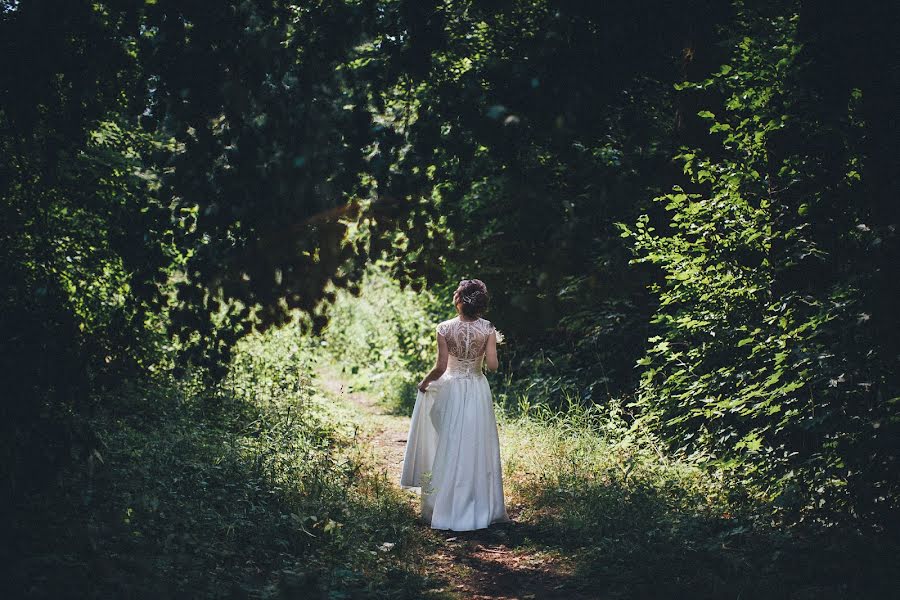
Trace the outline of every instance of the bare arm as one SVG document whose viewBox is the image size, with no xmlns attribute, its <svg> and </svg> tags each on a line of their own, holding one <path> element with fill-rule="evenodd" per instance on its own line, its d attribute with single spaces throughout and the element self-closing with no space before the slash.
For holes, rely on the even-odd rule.
<svg viewBox="0 0 900 600">
<path fill-rule="evenodd" d="M 420 391 L 424 392 L 430 383 L 441 377 L 445 371 L 448 363 L 448 346 L 444 336 L 438 333 L 437 338 L 438 353 L 435 365 L 433 368 L 417 386 Z"/>
<path fill-rule="evenodd" d="M 497 342 L 496 331 L 492 331 L 487 341 L 487 345 L 485 355 L 486 366 L 489 371 L 495 371 L 499 368 L 499 363 L 497 355 Z"/>
</svg>

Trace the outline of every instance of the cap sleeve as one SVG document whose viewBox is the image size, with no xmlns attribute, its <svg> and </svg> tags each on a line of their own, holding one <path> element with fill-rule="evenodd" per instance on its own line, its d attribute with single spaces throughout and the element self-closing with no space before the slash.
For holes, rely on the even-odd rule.
<svg viewBox="0 0 900 600">
<path fill-rule="evenodd" d="M 448 327 L 448 323 L 446 321 L 439 323 L 436 327 L 436 331 L 439 335 L 446 336 Z"/>
<path fill-rule="evenodd" d="M 504 336 L 496 327 L 492 322 L 488 321 L 487 324 L 488 337 L 493 333 L 496 337 L 496 343 L 500 344 L 504 342 Z"/>
</svg>

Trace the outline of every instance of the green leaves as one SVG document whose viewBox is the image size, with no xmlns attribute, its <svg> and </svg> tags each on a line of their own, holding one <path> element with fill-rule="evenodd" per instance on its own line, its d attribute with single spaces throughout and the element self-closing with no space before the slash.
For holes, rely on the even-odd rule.
<svg viewBox="0 0 900 600">
<path fill-rule="evenodd" d="M 787 485 L 795 485 L 792 510 L 820 511 L 827 496 L 833 510 L 860 510 L 881 487 L 897 490 L 897 477 L 884 470 L 870 471 L 862 465 L 873 456 L 890 465 L 897 452 L 880 444 L 876 450 L 862 440 L 888 409 L 874 397 L 865 383 L 851 390 L 844 373 L 852 369 L 860 380 L 879 379 L 885 391 L 892 367 L 870 363 L 865 353 L 878 357 L 880 350 L 853 332 L 861 321 L 851 318 L 852 307 L 861 297 L 844 284 L 868 266 L 851 261 L 852 253 L 840 254 L 833 222 L 848 222 L 840 213 L 857 209 L 844 203 L 853 194 L 848 190 L 833 193 L 829 181 L 857 181 L 856 157 L 848 142 L 833 137 L 827 151 L 846 157 L 831 167 L 820 162 L 820 128 L 839 127 L 840 115 L 826 125 L 807 114 L 802 101 L 810 92 L 798 82 L 796 23 L 782 16 L 773 20 L 748 18 L 754 34 L 741 38 L 727 64 L 705 81 L 680 86 L 681 90 L 715 89 L 725 102 L 696 113 L 715 135 L 703 147 L 684 149 L 678 156 L 691 183 L 654 199 L 665 208 L 666 219 L 638 218 L 632 227 L 619 228 L 635 249 L 635 263 L 649 263 L 663 270 L 663 280 L 655 289 L 660 303 L 652 321 L 658 326 L 646 356 L 636 362 L 644 370 L 638 404 L 655 420 L 672 448 L 718 456 L 718 466 L 728 467 L 777 498 Z M 826 196 L 836 203 L 830 215 L 818 201 Z M 832 264 L 848 261 L 842 273 L 830 272 Z M 851 350 L 851 338 L 862 342 Z M 782 477 L 792 472 L 793 484 Z"/>
</svg>

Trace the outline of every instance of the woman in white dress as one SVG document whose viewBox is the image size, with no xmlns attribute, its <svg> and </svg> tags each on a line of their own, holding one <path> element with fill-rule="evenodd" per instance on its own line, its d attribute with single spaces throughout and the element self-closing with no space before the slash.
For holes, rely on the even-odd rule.
<svg viewBox="0 0 900 600">
<path fill-rule="evenodd" d="M 486 286 L 479 279 L 461 281 L 452 298 L 459 316 L 437 325 L 438 354 L 435 366 L 420 382 L 408 437 L 400 484 L 406 488 L 422 488 L 422 518 L 435 529 L 466 531 L 486 528 L 493 523 L 510 521 L 505 508 L 498 436 L 491 391 L 482 369 L 483 364 L 491 371 L 498 369 L 496 329 L 481 316 L 487 308 L 489 298 Z"/>
</svg>

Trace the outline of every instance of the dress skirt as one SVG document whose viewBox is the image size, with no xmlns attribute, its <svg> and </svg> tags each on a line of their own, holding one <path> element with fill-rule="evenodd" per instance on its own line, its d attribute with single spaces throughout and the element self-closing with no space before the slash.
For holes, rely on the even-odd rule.
<svg viewBox="0 0 900 600">
<path fill-rule="evenodd" d="M 509 521 L 505 507 L 497 426 L 489 383 L 482 373 L 459 375 L 446 374 L 430 385 L 426 393 L 418 392 L 410 426 L 400 483 L 403 488 L 421 488 L 422 516 L 435 529 L 466 531 L 486 528 L 493 523 Z"/>
</svg>

